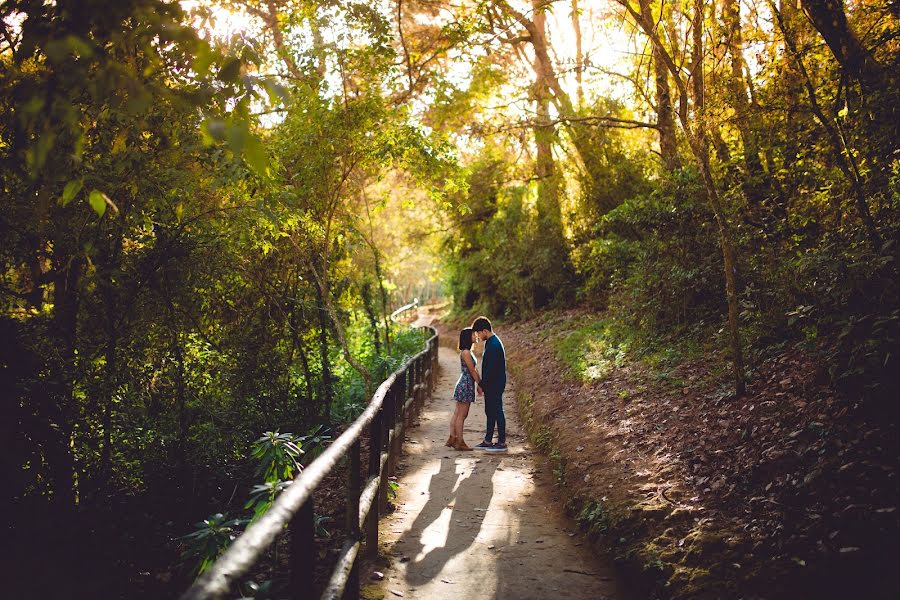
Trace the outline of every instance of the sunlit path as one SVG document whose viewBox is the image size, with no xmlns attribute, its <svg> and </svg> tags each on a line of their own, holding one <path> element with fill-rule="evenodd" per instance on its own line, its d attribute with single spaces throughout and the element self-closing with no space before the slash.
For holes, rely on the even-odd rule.
<svg viewBox="0 0 900 600">
<path fill-rule="evenodd" d="M 552 598 L 591 599 L 622 598 L 611 569 L 594 558 L 572 524 L 562 516 L 562 501 L 554 497 L 551 480 L 538 472 L 532 451 L 519 425 L 514 404 L 514 388 L 505 397 L 510 446 L 508 454 L 454 451 L 443 446 L 453 405 L 452 394 L 458 371 L 457 352 L 443 347 L 440 351 L 441 368 L 432 402 L 424 408 L 420 425 L 409 431 L 400 468 L 397 510 L 382 521 L 381 534 L 390 563 L 381 586 L 385 598 L 399 597 L 428 599 L 453 598 L 462 600 Z M 479 441 L 484 425 L 483 405 L 477 402 L 466 423 L 466 439 L 471 446 Z"/>
</svg>

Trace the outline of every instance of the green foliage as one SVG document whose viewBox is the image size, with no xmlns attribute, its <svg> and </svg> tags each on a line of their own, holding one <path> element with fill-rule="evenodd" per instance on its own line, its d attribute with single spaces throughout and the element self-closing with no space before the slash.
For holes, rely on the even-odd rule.
<svg viewBox="0 0 900 600">
<path fill-rule="evenodd" d="M 317 426 L 304 436 L 298 436 L 291 433 L 265 432 L 251 447 L 250 456 L 256 464 L 256 475 L 263 478 L 262 483 L 254 485 L 244 506 L 252 514 L 246 519 L 227 519 L 221 512 L 195 525 L 196 531 L 180 538 L 188 544 L 184 557 L 199 560 L 194 570 L 196 575 L 203 573 L 241 532 L 243 527 L 256 521 L 269 510 L 279 495 L 292 483 L 295 476 L 302 469 L 301 456 L 307 455 L 310 461 L 320 454 L 331 437 L 322 426 Z M 317 534 L 326 538 L 329 534 L 324 525 L 331 519 L 316 514 L 315 526 Z M 302 448 L 306 445 L 308 452 Z"/>
<path fill-rule="evenodd" d="M 184 557 L 196 561 L 194 569 L 195 576 L 201 574 L 212 565 L 215 561 L 239 535 L 248 521 L 243 519 L 228 519 L 223 513 L 217 513 L 195 524 L 195 531 L 181 538 L 189 544 Z"/>
<path fill-rule="evenodd" d="M 141 497 L 172 522 L 169 506 L 187 504 L 199 509 L 236 479 L 250 480 L 242 458 L 258 431 L 323 429 L 302 442 L 311 459 L 327 438 L 324 428 L 353 418 L 367 402 L 365 386 L 345 359 L 359 356 L 380 381 L 422 338 L 401 332 L 390 354 L 372 347 L 368 330 L 355 326 L 364 310 L 358 283 L 369 280 L 390 291 L 393 282 L 372 264 L 381 257 L 377 239 L 365 240 L 354 205 L 369 186 L 390 172 L 406 171 L 415 185 L 436 199 L 454 188 L 453 159 L 444 140 L 427 133 L 381 95 L 383 79 L 393 67 L 384 16 L 363 7 L 340 6 L 328 15 L 336 27 L 366 33 L 373 45 L 341 63 L 361 91 L 345 102 L 323 88 L 286 83 L 266 74 L 262 48 L 240 37 L 223 42 L 201 37 L 193 27 L 210 16 L 203 7 L 188 15 L 179 5 L 156 0 L 88 1 L 75 14 L 64 5 L 14 1 L 3 4 L 3 17 L 23 26 L 0 56 L 0 184 L 7 199 L 0 229 L 0 328 L 15 342 L 1 351 L 13 391 L 16 479 L 10 494 L 19 502 L 93 506 L 116 494 Z M 299 458 L 271 447 L 265 480 L 285 479 Z M 254 115 L 291 104 L 287 119 L 260 124 Z M 373 314 L 379 322 L 395 300 L 387 291 Z M 347 352 L 342 351 L 337 328 L 346 328 Z M 394 333 L 377 326 L 375 333 L 384 343 Z M 322 223 L 333 216 L 330 240 Z M 329 280 L 325 295 L 316 276 Z"/>
<path fill-rule="evenodd" d="M 526 314 L 545 303 L 548 282 L 541 275 L 546 267 L 555 263 L 545 246 L 535 245 L 536 231 L 535 217 L 528 209 L 533 191 L 524 186 L 504 186 L 506 166 L 498 157 L 488 155 L 469 169 L 468 195 L 456 198 L 457 224 L 454 235 L 446 240 L 445 245 L 448 257 L 449 285 L 459 312 L 481 312 L 501 316 Z M 566 295 L 562 289 L 556 289 L 554 294 Z M 573 282 L 562 283 L 568 290 Z"/>
<path fill-rule="evenodd" d="M 284 481 L 267 481 L 262 484 L 255 485 L 252 489 L 249 498 L 243 507 L 252 511 L 251 523 L 256 521 L 269 510 L 280 493 L 284 491 L 292 482 L 292 480 Z"/>
<path fill-rule="evenodd" d="M 592 534 L 597 534 L 605 532 L 615 523 L 615 519 L 611 513 L 605 501 L 603 499 L 586 502 L 583 506 L 577 517 L 578 522 Z"/>
<path fill-rule="evenodd" d="M 314 514 L 314 529 L 316 537 L 326 538 L 330 537 L 330 533 L 326 527 L 327 524 L 332 521 L 331 517 L 324 515 Z"/>
<path fill-rule="evenodd" d="M 686 170 L 661 183 L 651 194 L 627 199 L 599 220 L 592 238 L 580 250 L 576 264 L 585 277 L 584 297 L 596 305 L 615 307 L 624 318 L 640 327 L 651 330 L 668 328 L 718 317 L 724 313 L 724 299 L 721 293 L 721 260 L 712 215 L 705 205 L 698 176 Z"/>
<path fill-rule="evenodd" d="M 613 370 L 622 366 L 628 358 L 631 341 L 629 333 L 620 325 L 611 319 L 600 319 L 583 325 L 572 331 L 555 336 L 553 342 L 557 355 L 579 381 L 588 382 L 604 379 Z"/>
<path fill-rule="evenodd" d="M 390 478 L 388 481 L 388 487 L 387 492 L 389 501 L 393 502 L 396 498 L 400 488 L 400 485 L 396 478 Z"/>
<path fill-rule="evenodd" d="M 367 336 L 359 335 L 354 351 L 379 382 L 385 379 L 423 349 L 424 339 L 422 331 L 405 325 L 400 325 L 393 331 L 391 353 L 376 354 L 372 340 Z M 360 375 L 351 369 L 346 368 L 341 371 L 340 380 L 336 390 L 336 395 L 331 411 L 332 416 L 336 422 L 349 422 L 356 418 L 367 406 L 369 399 L 366 395 L 365 385 Z M 358 325 L 362 327 L 361 320 Z"/>
<path fill-rule="evenodd" d="M 327 428 L 320 424 L 313 427 L 309 433 L 299 438 L 300 443 L 305 447 L 304 454 L 306 458 L 304 462 L 308 464 L 317 458 L 324 450 L 326 445 L 331 442 L 332 438 Z"/>
<path fill-rule="evenodd" d="M 295 473 L 301 471 L 300 457 L 304 452 L 302 448 L 302 439 L 294 434 L 268 431 L 253 444 L 251 455 L 257 462 L 257 476 L 261 476 L 266 483 L 275 483 L 292 479 Z"/>
<path fill-rule="evenodd" d="M 299 436 L 289 433 L 267 432 L 254 443 L 251 450 L 251 456 L 257 463 L 256 475 L 263 477 L 263 483 L 254 486 L 244 507 L 252 511 L 251 522 L 258 520 L 271 507 L 278 495 L 286 489 L 303 467 L 300 456 L 306 456 L 307 465 L 321 454 L 331 437 L 322 425 L 317 425 L 307 435 Z"/>
</svg>

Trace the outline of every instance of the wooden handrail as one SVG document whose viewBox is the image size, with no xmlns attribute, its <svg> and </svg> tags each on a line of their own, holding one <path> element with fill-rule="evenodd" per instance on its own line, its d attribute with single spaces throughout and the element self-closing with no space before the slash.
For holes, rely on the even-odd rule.
<svg viewBox="0 0 900 600">
<path fill-rule="evenodd" d="M 369 556 L 377 555 L 378 544 L 378 520 L 387 505 L 387 480 L 392 474 L 402 447 L 403 432 L 413 409 L 420 408 L 433 389 L 438 347 L 438 333 L 433 327 L 424 327 L 430 334 L 423 350 L 387 378 L 378 388 L 366 409 L 323 453 L 304 469 L 278 497 L 266 513 L 237 538 L 221 557 L 181 596 L 181 600 L 203 600 L 224 598 L 257 561 L 288 524 L 291 536 L 291 598 L 310 598 L 314 565 L 313 492 L 345 455 L 350 457 L 347 512 L 347 537 L 336 566 L 321 598 L 358 598 L 359 580 L 356 565 L 364 525 L 366 551 Z M 364 487 L 360 483 L 360 438 L 367 426 L 370 434 L 369 474 Z"/>
<path fill-rule="evenodd" d="M 396 322 L 400 315 L 408 310 L 417 309 L 419 305 L 418 297 L 416 298 L 410 303 L 402 306 L 393 312 L 390 316 L 391 321 Z"/>
</svg>

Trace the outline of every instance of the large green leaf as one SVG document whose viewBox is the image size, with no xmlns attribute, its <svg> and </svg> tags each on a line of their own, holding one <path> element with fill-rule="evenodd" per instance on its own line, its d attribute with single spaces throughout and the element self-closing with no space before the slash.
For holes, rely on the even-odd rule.
<svg viewBox="0 0 900 600">
<path fill-rule="evenodd" d="M 109 197 L 104 193 L 94 188 L 89 194 L 88 201 L 92 209 L 101 217 L 105 214 L 108 206 L 115 208 L 115 205 Z"/>
<path fill-rule="evenodd" d="M 261 141 L 255 135 L 248 135 L 244 147 L 244 157 L 248 165 L 256 173 L 261 176 L 267 176 L 269 160 L 265 149 Z"/>
<path fill-rule="evenodd" d="M 81 190 L 83 186 L 83 181 L 79 179 L 68 182 L 64 187 L 62 195 L 58 201 L 61 206 L 65 206 L 69 204 Z"/>
<path fill-rule="evenodd" d="M 235 57 L 228 57 L 225 61 L 217 76 L 220 80 L 228 83 L 232 83 L 236 81 L 240 73 L 241 61 Z"/>
</svg>

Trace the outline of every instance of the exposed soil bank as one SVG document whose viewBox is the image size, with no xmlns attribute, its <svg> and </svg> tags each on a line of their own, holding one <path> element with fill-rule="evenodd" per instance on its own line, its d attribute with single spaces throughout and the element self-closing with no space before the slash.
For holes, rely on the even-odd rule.
<svg viewBox="0 0 900 600">
<path fill-rule="evenodd" d="M 521 411 L 533 442 L 550 456 L 557 478 L 570 497 L 567 507 L 593 535 L 599 547 L 612 554 L 625 567 L 630 583 L 641 582 L 655 598 L 890 598 L 900 589 L 900 530 L 898 526 L 897 441 L 895 420 L 875 417 L 867 407 L 826 387 L 814 359 L 791 347 L 759 366 L 746 395 L 736 400 L 729 395 L 727 374 L 716 357 L 684 362 L 663 372 L 636 359 L 626 359 L 589 384 L 575 377 L 548 341 L 568 334 L 596 316 L 583 311 L 548 312 L 535 319 L 497 328 L 505 343 Z"/>
</svg>

